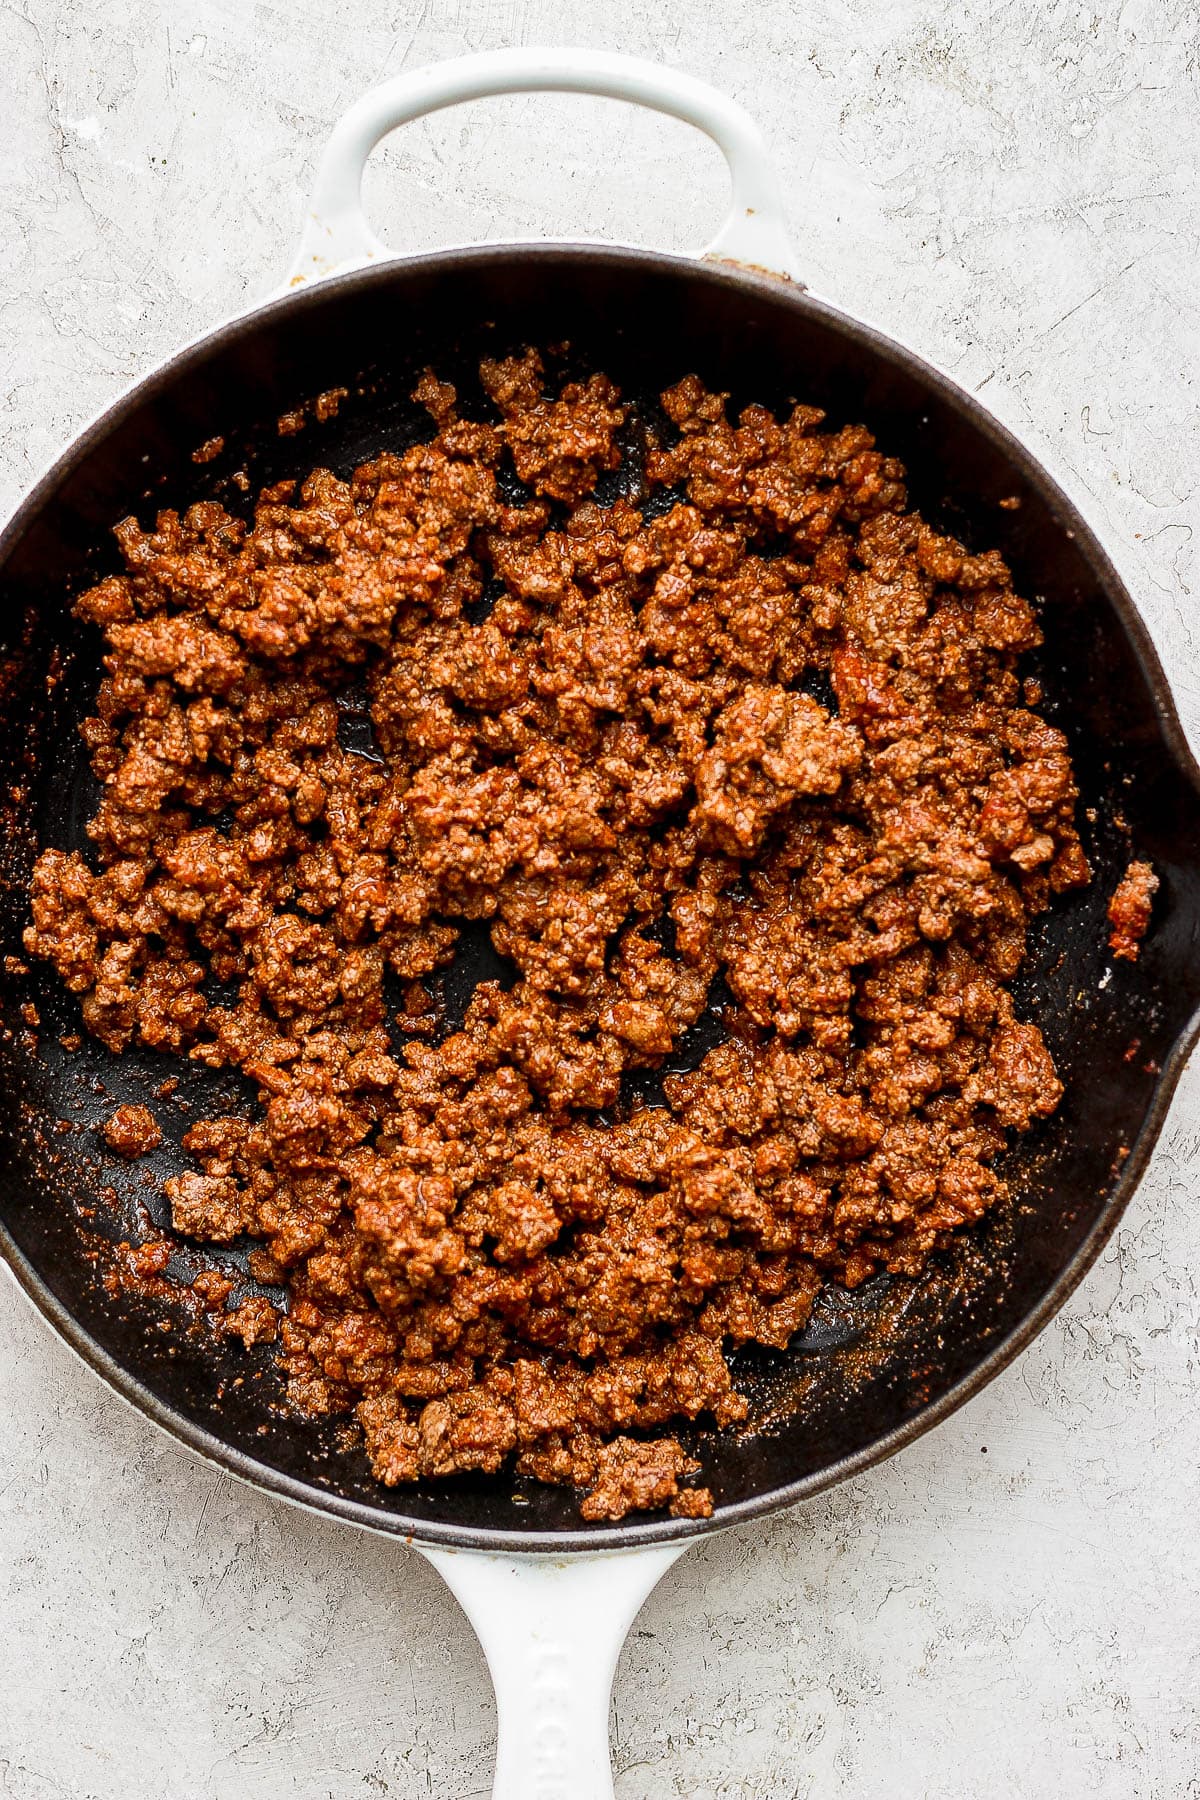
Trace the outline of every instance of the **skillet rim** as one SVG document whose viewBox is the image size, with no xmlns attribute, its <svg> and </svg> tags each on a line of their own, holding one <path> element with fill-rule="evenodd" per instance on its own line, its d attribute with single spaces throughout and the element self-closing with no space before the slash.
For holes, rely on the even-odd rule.
<svg viewBox="0 0 1200 1800">
<path fill-rule="evenodd" d="M 940 1397 L 870 1444 L 806 1476 L 717 1508 L 709 1521 L 657 1519 L 560 1532 L 468 1528 L 376 1510 L 269 1467 L 173 1410 L 97 1342 L 53 1293 L 0 1220 L 0 1253 L 25 1295 L 61 1338 L 118 1396 L 192 1453 L 248 1485 L 305 1510 L 411 1543 L 460 1549 L 565 1556 L 684 1541 L 741 1524 L 812 1497 L 890 1457 L 925 1434 L 981 1391 L 1031 1343 L 1073 1294 L 1111 1237 L 1148 1165 L 1184 1066 L 1200 1031 L 1200 1007 L 1181 1029 L 1157 1076 L 1145 1119 L 1099 1218 L 1037 1305 L 975 1366 Z M 639 248 L 581 243 L 482 244 L 367 265 L 272 298 L 202 334 L 133 383 L 88 423 L 29 491 L 0 533 L 0 573 L 15 546 L 68 477 L 118 425 L 184 374 L 241 337 L 268 327 L 287 310 L 319 307 L 327 297 L 387 284 L 398 272 L 416 268 L 464 274 L 476 266 L 498 261 L 562 261 L 676 271 L 696 281 L 781 300 L 845 336 L 873 358 L 900 369 L 955 410 L 1020 472 L 1075 542 L 1118 618 L 1145 679 L 1166 751 L 1200 806 L 1200 765 L 1188 745 L 1158 653 L 1131 595 L 1095 533 L 1056 480 L 1008 428 L 940 368 L 879 330 L 784 278 L 728 261 L 692 258 Z"/>
</svg>

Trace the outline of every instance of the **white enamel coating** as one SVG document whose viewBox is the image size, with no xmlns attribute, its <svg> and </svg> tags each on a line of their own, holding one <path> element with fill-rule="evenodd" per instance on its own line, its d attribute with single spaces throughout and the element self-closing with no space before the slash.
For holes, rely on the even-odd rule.
<svg viewBox="0 0 1200 1800">
<path fill-rule="evenodd" d="M 613 1677 L 625 1636 L 650 1592 L 687 1546 L 678 1544 L 568 1559 L 455 1551 L 415 1544 L 449 1584 L 477 1633 L 492 1675 L 498 1707 L 498 1747 L 493 1800 L 614 1800 L 607 1726 Z M 433 111 L 491 95 L 537 91 L 577 92 L 638 103 L 696 126 L 716 142 L 727 160 L 732 184 L 730 211 L 706 254 L 798 280 L 775 175 L 758 128 L 738 104 L 693 77 L 638 59 L 580 49 L 518 49 L 479 54 L 403 74 L 365 94 L 337 123 L 322 158 L 298 253 L 284 291 L 395 255 L 371 230 L 362 207 L 362 179 L 368 157 L 386 133 Z"/>
<path fill-rule="evenodd" d="M 743 263 L 798 279 L 775 174 L 758 126 L 736 102 L 692 76 L 640 59 L 587 50 L 529 48 L 481 53 L 402 74 L 365 93 L 338 121 L 323 154 L 289 287 L 399 254 L 381 243 L 369 226 L 362 205 L 362 177 L 370 153 L 389 131 L 430 113 L 463 102 L 502 94 L 540 91 L 575 92 L 636 103 L 683 120 L 707 134 L 724 153 L 732 179 L 730 211 L 705 255 Z"/>
<path fill-rule="evenodd" d="M 475 1629 L 487 1659 L 496 1692 L 499 1736 L 493 1800 L 614 1800 L 607 1732 L 611 1687 L 622 1644 L 645 1599 L 686 1546 L 680 1544 L 565 1559 L 445 1550 L 416 1544 L 452 1589 Z M 470 100 L 508 93 L 542 91 L 578 92 L 638 103 L 696 126 L 716 142 L 727 160 L 732 184 L 730 212 L 705 254 L 797 279 L 775 174 L 758 127 L 737 103 L 694 78 L 652 63 L 612 54 L 568 49 L 514 49 L 466 57 L 400 75 L 365 94 L 337 123 L 322 158 L 296 261 L 283 291 L 396 255 L 371 231 L 362 206 L 362 181 L 367 159 L 389 131 L 432 112 Z"/>
<path fill-rule="evenodd" d="M 437 1568 L 460 1602 L 483 1647 L 495 1687 L 498 1713 L 498 1748 L 492 1800 L 614 1800 L 607 1727 L 612 1683 L 621 1647 L 646 1598 L 687 1546 L 675 1544 L 571 1559 L 491 1554 L 414 1546 Z"/>
</svg>

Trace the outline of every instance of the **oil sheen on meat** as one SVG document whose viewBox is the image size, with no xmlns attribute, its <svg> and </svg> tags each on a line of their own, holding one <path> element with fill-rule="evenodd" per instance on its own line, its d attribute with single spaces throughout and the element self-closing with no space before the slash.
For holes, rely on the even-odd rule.
<svg viewBox="0 0 1200 1800">
<path fill-rule="evenodd" d="M 282 1321 L 261 1301 L 241 1335 L 275 1343 L 299 1410 L 356 1415 L 378 1480 L 405 1483 L 500 1467 L 579 1489 L 590 1520 L 658 1507 L 701 1518 L 713 1503 L 672 1429 L 689 1420 L 730 1428 L 746 1416 L 725 1353 L 747 1343 L 783 1347 L 803 1327 L 823 1283 L 854 1287 L 882 1269 L 909 1276 L 1001 1197 L 995 1162 L 1010 1136 L 1053 1111 L 1062 1091 L 1041 1035 L 1010 1000 L 1030 918 L 1090 876 L 1074 827 L 1076 791 L 1064 737 L 1041 717 L 1019 660 L 1041 637 L 999 554 L 970 554 L 908 509 L 903 470 L 860 425 L 830 430 L 814 408 L 739 413 L 692 375 L 665 392 L 637 493 L 600 504 L 595 484 L 618 465 L 629 409 L 606 377 L 552 383 L 532 351 L 481 368 L 492 416 L 463 418 L 453 388 L 428 373 L 417 390 L 433 421 L 431 440 L 338 477 L 324 469 L 264 491 L 248 524 L 210 502 L 117 529 L 124 567 L 77 602 L 104 635 L 106 672 L 85 735 L 101 787 L 88 856 L 47 847 L 36 866 L 28 943 L 80 998 L 85 1028 L 116 1054 L 132 1045 L 244 1072 L 259 1094 L 246 1116 L 198 1119 L 184 1138 L 191 1166 L 165 1183 L 177 1231 L 219 1245 L 252 1236 L 254 1273 L 290 1294 Z M 444 1023 L 437 986 L 465 922 L 488 931 L 510 979 L 479 984 L 457 1030 Z M 688 1031 L 720 996 L 722 1040 L 648 1102 L 637 1099 L 637 1073 L 686 1064 Z M 343 744 L 338 725 L 351 687 L 365 694 L 374 743 Z"/>
</svg>

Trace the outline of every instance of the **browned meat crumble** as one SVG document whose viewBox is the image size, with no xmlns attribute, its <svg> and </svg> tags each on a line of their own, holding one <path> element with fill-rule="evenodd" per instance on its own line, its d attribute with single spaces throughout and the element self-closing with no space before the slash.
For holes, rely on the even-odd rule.
<svg viewBox="0 0 1200 1800">
<path fill-rule="evenodd" d="M 86 1028 L 116 1053 L 133 1044 L 242 1070 L 259 1088 L 255 1115 L 199 1120 L 184 1139 L 196 1166 L 166 1183 L 176 1230 L 219 1245 L 252 1234 L 257 1278 L 288 1287 L 287 1317 L 255 1300 L 226 1320 L 250 1344 L 275 1335 L 294 1401 L 308 1413 L 356 1412 L 379 1480 L 400 1483 L 501 1466 L 582 1489 L 589 1519 L 655 1506 L 704 1517 L 713 1504 L 670 1426 L 744 1418 L 724 1353 L 745 1343 L 786 1346 L 827 1281 L 853 1287 L 881 1269 L 910 1275 L 1003 1191 L 993 1164 L 1007 1136 L 1054 1110 L 1062 1091 L 1041 1036 L 1009 999 L 1030 916 L 1090 877 L 1072 822 L 1076 792 L 1063 736 L 1028 706 L 1016 665 L 1040 633 L 998 553 L 970 554 L 907 510 L 903 471 L 860 426 L 828 431 L 815 409 L 739 414 L 690 376 L 662 396 L 673 429 L 650 444 L 643 498 L 596 502 L 595 482 L 615 466 L 627 409 L 603 375 L 549 393 L 534 353 L 482 368 L 499 422 L 459 418 L 455 390 L 427 374 L 417 391 L 437 425 L 432 441 L 338 477 L 324 469 L 262 493 L 251 529 L 210 501 L 116 530 L 125 565 L 77 604 L 105 632 L 107 672 L 85 734 L 103 793 L 90 828 L 99 874 L 79 854 L 47 849 L 36 866 L 28 943 L 81 998 Z M 483 921 L 514 982 L 478 985 L 459 1030 L 442 1027 L 435 984 L 466 921 Z M 665 1076 L 666 1105 L 623 1099 L 622 1076 L 669 1065 L 715 993 L 724 996 L 724 1038 L 694 1069 Z M 375 750 L 339 743 L 339 697 L 365 683 Z"/>
<path fill-rule="evenodd" d="M 1108 902 L 1107 913 L 1110 923 L 1109 947 L 1115 958 L 1137 962 L 1142 939 L 1149 925 L 1153 899 L 1160 882 L 1148 862 L 1132 861 Z"/>
<path fill-rule="evenodd" d="M 158 1147 L 162 1140 L 160 1127 L 149 1108 L 141 1104 L 127 1104 L 117 1108 L 104 1125 L 103 1134 L 108 1146 L 118 1154 L 131 1160 L 137 1159 Z"/>
</svg>

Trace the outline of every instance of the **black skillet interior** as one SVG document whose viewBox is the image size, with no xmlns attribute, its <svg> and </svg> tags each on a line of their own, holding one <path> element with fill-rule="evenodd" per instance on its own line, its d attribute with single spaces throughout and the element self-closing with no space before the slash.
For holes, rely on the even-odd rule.
<svg viewBox="0 0 1200 1800">
<path fill-rule="evenodd" d="M 1102 552 L 1054 487 L 986 414 L 903 352 L 778 282 L 640 253 L 540 248 L 465 252 L 408 262 L 329 284 L 226 329 L 149 382 L 82 440 L 9 529 L 2 550 L 4 719 L 0 720 L 0 794 L 6 794 L 0 956 L 20 959 L 29 866 L 37 844 L 81 845 L 93 789 L 76 728 L 94 694 L 99 644 L 69 616 L 70 597 L 116 563 L 109 528 L 122 516 L 213 494 L 244 505 L 230 473 L 245 467 L 252 487 L 326 463 L 342 473 L 381 448 L 404 446 L 429 427 L 409 397 L 415 373 L 429 363 L 471 394 L 479 354 L 525 343 L 571 343 L 570 361 L 608 370 L 647 412 L 661 388 L 693 369 L 739 402 L 817 402 L 838 422 L 864 421 L 909 468 L 912 496 L 930 518 L 977 548 L 1000 547 L 1027 593 L 1042 600 L 1046 645 L 1036 659 L 1049 715 L 1069 733 L 1083 797 L 1083 832 L 1096 880 L 1036 927 L 1018 1001 L 1042 1027 L 1068 1088 L 1061 1110 L 1008 1156 L 1015 1203 L 915 1283 L 876 1281 L 855 1295 L 827 1294 L 805 1336 L 786 1354 L 738 1359 L 759 1429 L 740 1438 L 693 1433 L 723 1523 L 810 1492 L 905 1442 L 987 1378 L 1063 1300 L 1113 1225 L 1153 1142 L 1200 998 L 1200 813 L 1193 773 L 1155 659 Z M 377 1528 L 465 1542 L 601 1544 L 696 1530 L 655 1520 L 587 1529 L 571 1495 L 499 1475 L 385 1492 L 341 1427 L 288 1418 L 269 1351 L 217 1346 L 200 1330 L 159 1330 L 160 1308 L 105 1285 L 100 1240 L 162 1234 L 161 1179 L 184 1162 L 177 1142 L 193 1116 L 247 1101 L 235 1082 L 156 1055 L 111 1057 L 88 1039 L 72 1054 L 58 1040 L 78 1028 L 78 1009 L 43 969 L 3 973 L 0 1217 L 13 1267 L 39 1303 L 98 1368 L 161 1422 L 242 1475 Z M 1140 963 L 1112 965 L 1105 951 L 1105 903 L 1132 853 L 1151 859 L 1163 882 Z M 151 1098 L 167 1139 L 156 1154 L 131 1168 L 109 1155 L 93 1129 L 120 1100 Z M 335 384 L 351 390 L 335 418 L 281 437 L 278 415 Z M 481 970 L 468 949 L 448 978 L 461 999 Z M 204 464 L 190 452 L 219 433 L 226 449 Z M 195 1272 L 202 1259 L 181 1244 L 173 1269 Z M 171 1100 L 153 1098 L 168 1074 L 180 1080 Z M 33 1004 L 41 1025 L 30 1031 L 18 1009 Z"/>
</svg>

